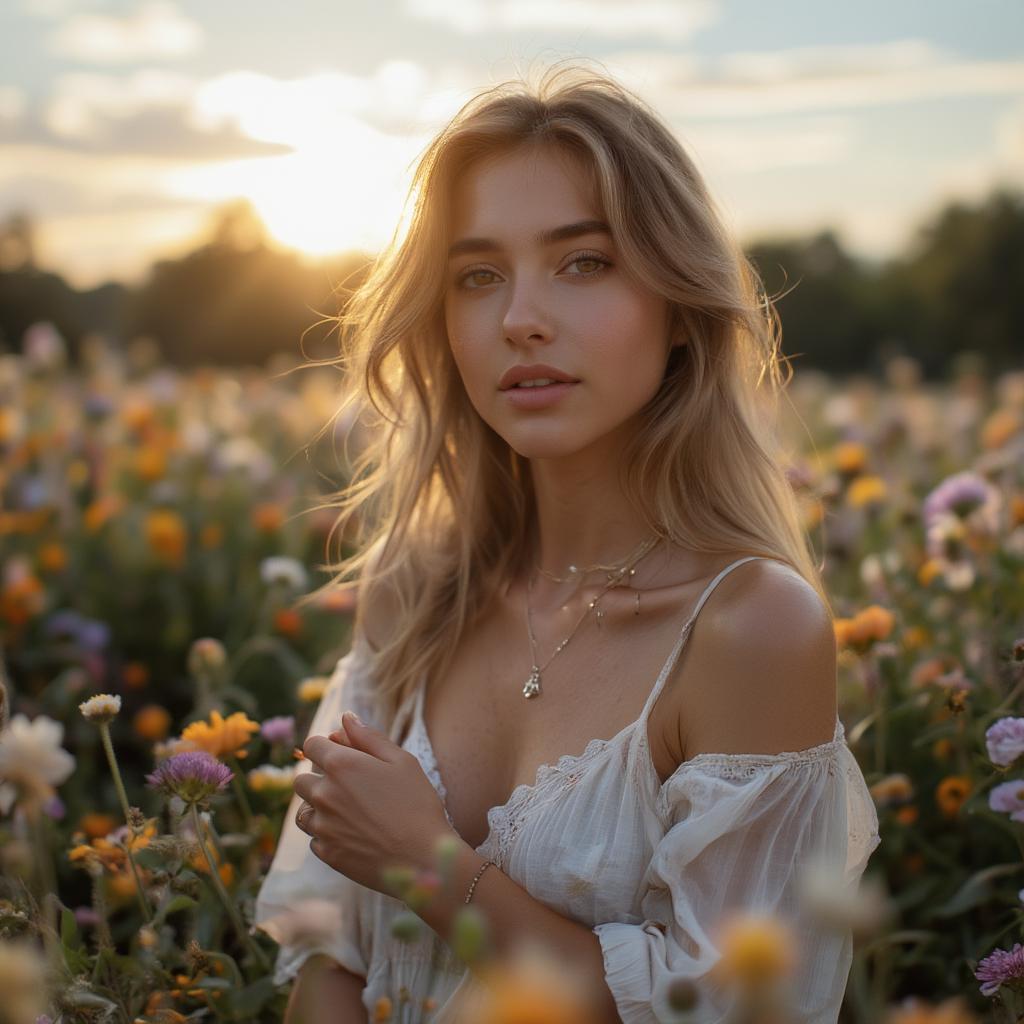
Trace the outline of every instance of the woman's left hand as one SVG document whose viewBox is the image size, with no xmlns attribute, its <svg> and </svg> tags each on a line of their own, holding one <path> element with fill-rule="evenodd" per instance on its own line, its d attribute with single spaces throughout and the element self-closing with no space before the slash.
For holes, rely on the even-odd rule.
<svg viewBox="0 0 1024 1024">
<path fill-rule="evenodd" d="M 441 800 L 416 757 L 390 740 L 385 734 L 364 724 L 348 711 L 343 717 L 343 732 L 308 737 L 302 751 L 317 769 L 297 775 L 293 789 L 305 802 L 296 814 L 296 825 L 311 837 L 310 850 L 325 863 L 363 886 L 392 895 L 381 880 L 382 868 L 407 865 L 418 869 L 433 869 L 436 863 L 434 844 L 442 835 L 458 836 L 448 822 Z"/>
</svg>

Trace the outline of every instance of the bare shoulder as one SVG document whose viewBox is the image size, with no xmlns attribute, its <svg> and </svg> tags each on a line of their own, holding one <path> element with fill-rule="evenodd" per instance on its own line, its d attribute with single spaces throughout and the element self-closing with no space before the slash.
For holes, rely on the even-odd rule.
<svg viewBox="0 0 1024 1024">
<path fill-rule="evenodd" d="M 761 559 L 738 566 L 719 583 L 699 614 L 688 642 L 688 673 L 694 681 L 679 727 L 686 737 L 685 755 L 688 759 L 699 753 L 773 753 L 806 749 L 833 739 L 837 712 L 836 645 L 831 615 L 812 585 L 793 569 L 775 560 Z"/>
</svg>

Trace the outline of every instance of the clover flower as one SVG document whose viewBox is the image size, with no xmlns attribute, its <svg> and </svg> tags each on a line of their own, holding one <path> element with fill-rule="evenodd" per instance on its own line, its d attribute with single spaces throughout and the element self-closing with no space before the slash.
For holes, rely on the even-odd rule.
<svg viewBox="0 0 1024 1024">
<path fill-rule="evenodd" d="M 994 995 L 1001 985 L 1016 982 L 1024 982 L 1024 946 L 1017 942 L 1010 950 L 997 949 L 981 960 L 975 971 L 975 978 L 983 983 L 980 987 L 981 994 L 988 996 Z"/>
<path fill-rule="evenodd" d="M 226 786 L 233 777 L 233 772 L 206 751 L 190 751 L 174 755 L 160 764 L 154 772 L 146 776 L 147 783 L 167 795 L 176 796 L 188 804 L 203 803 Z"/>
<path fill-rule="evenodd" d="M 96 724 L 109 723 L 121 710 L 121 700 L 120 696 L 102 693 L 93 696 L 79 705 L 79 709 L 84 718 Z"/>
<path fill-rule="evenodd" d="M 988 756 L 995 765 L 1008 766 L 1024 753 L 1024 718 L 1004 717 L 995 722 L 986 732 L 985 737 Z"/>
</svg>

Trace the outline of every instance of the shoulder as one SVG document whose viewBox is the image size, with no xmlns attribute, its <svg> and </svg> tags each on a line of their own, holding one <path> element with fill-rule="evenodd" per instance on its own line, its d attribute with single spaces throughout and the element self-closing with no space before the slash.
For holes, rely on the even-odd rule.
<svg viewBox="0 0 1024 1024">
<path fill-rule="evenodd" d="M 801 750 L 833 739 L 836 717 L 836 643 L 831 616 L 814 587 L 787 564 L 762 558 L 739 566 L 722 579 L 699 613 L 688 642 L 688 670 L 694 679 L 693 698 L 681 712 L 680 728 L 686 737 L 686 758 L 702 753 L 774 753 Z"/>
</svg>

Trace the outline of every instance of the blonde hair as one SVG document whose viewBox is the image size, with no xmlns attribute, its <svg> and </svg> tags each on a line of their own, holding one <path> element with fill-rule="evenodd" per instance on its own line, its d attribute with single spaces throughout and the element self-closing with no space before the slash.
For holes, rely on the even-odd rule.
<svg viewBox="0 0 1024 1024">
<path fill-rule="evenodd" d="M 774 446 L 777 397 L 792 375 L 782 380 L 777 317 L 753 268 L 725 229 L 697 169 L 679 142 L 645 103 L 604 73 L 556 63 L 534 87 L 522 80 L 502 83 L 471 98 L 430 143 L 418 161 L 411 191 L 416 200 L 406 234 L 381 252 L 339 319 L 342 356 L 337 360 L 346 374 L 341 412 L 357 423 L 366 444 L 351 463 L 351 480 L 329 504 L 338 510 L 334 528 L 355 551 L 324 568 L 337 575 L 320 590 L 359 587 L 358 608 L 383 600 L 395 620 L 375 658 L 379 695 L 392 715 L 424 675 L 445 672 L 462 634 L 500 586 L 522 564 L 529 545 L 533 499 L 528 462 L 483 423 L 466 394 L 447 342 L 443 309 L 452 190 L 458 176 L 478 159 L 530 145 L 549 146 L 578 157 L 587 171 L 618 250 L 637 276 L 668 301 L 670 336 L 685 335 L 686 344 L 672 348 L 661 387 L 642 412 L 641 425 L 623 462 L 624 486 L 652 533 L 699 552 L 764 555 L 788 563 L 813 586 L 831 613 L 799 507 Z"/>
</svg>

